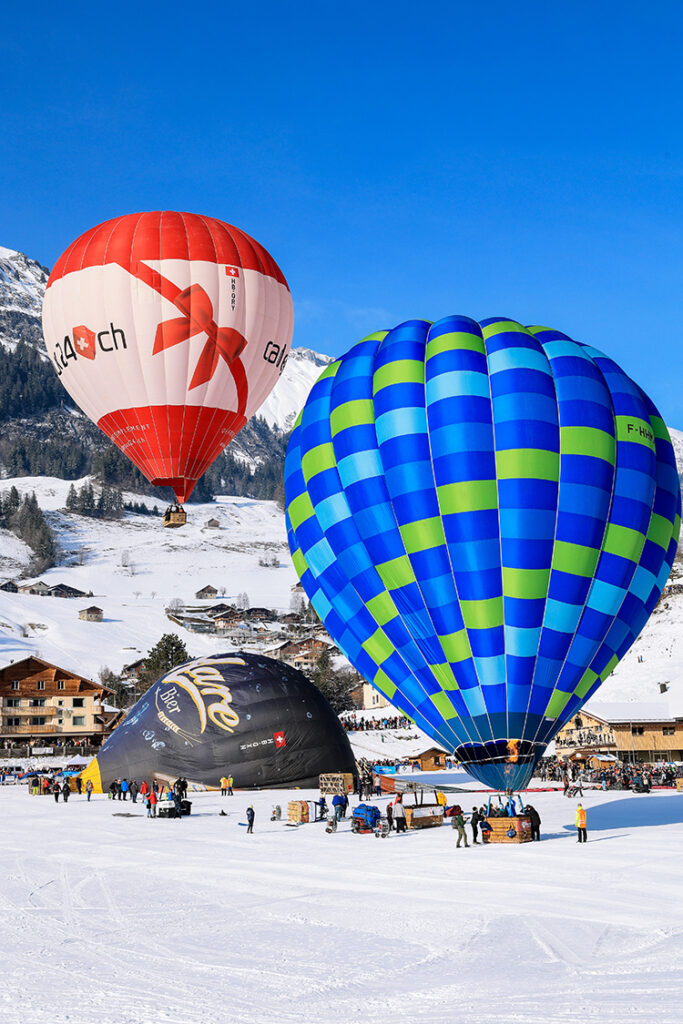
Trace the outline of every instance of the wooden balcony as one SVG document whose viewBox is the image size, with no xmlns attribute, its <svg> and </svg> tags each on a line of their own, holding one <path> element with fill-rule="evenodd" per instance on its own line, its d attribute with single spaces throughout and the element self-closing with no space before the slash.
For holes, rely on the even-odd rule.
<svg viewBox="0 0 683 1024">
<path fill-rule="evenodd" d="M 3 718 L 8 717 L 24 717 L 28 716 L 35 717 L 53 717 L 61 715 L 65 709 L 51 706 L 43 707 L 21 707 L 15 708 L 5 707 L 1 710 Z"/>
<path fill-rule="evenodd" d="M 100 723 L 96 723 L 90 728 L 83 726 L 57 726 L 54 721 L 43 725 L 33 725 L 29 723 L 18 725 L 9 726 L 2 723 L 0 727 L 0 737 L 9 736 L 44 736 L 51 735 L 55 736 L 70 735 L 81 736 L 98 735 L 104 732 L 104 726 Z"/>
</svg>

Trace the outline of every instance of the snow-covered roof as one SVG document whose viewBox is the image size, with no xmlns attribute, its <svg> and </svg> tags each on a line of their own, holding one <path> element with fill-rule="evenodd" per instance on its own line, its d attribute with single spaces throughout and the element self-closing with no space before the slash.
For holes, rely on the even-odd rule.
<svg viewBox="0 0 683 1024">
<path fill-rule="evenodd" d="M 661 702 L 651 701 L 635 701 L 621 702 L 599 703 L 591 701 L 586 707 L 587 713 L 594 713 L 608 723 L 645 722 L 651 722 L 674 721 L 674 716 L 670 710 L 669 703 L 666 699 Z"/>
</svg>

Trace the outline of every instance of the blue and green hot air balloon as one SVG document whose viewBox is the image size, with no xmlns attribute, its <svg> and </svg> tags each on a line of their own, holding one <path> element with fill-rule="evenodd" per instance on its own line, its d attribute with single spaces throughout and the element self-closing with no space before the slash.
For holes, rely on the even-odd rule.
<svg viewBox="0 0 683 1024">
<path fill-rule="evenodd" d="M 480 322 L 453 315 L 434 323 L 414 319 L 362 340 L 325 370 L 311 392 L 290 440 L 285 467 L 288 536 L 294 564 L 312 604 L 329 633 L 360 673 L 432 738 L 455 753 L 473 777 L 494 788 L 524 788 L 550 740 L 608 676 L 642 630 L 665 585 L 676 550 L 680 524 L 680 487 L 668 430 L 650 399 L 609 357 L 554 330 L 496 318 Z"/>
</svg>

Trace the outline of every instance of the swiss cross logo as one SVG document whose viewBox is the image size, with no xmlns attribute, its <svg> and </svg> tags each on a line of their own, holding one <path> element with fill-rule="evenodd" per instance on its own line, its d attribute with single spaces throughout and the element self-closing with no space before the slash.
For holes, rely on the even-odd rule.
<svg viewBox="0 0 683 1024">
<path fill-rule="evenodd" d="M 281 732 L 274 732 L 273 737 L 277 748 L 286 747 L 286 741 L 284 732 L 280 731 Z"/>
<path fill-rule="evenodd" d="M 231 277 L 235 277 L 235 278 L 239 277 L 239 268 L 231 266 L 226 266 L 226 275 Z"/>
<path fill-rule="evenodd" d="M 96 354 L 96 333 L 84 326 L 80 325 L 72 329 L 73 336 L 77 354 L 94 361 Z"/>
</svg>

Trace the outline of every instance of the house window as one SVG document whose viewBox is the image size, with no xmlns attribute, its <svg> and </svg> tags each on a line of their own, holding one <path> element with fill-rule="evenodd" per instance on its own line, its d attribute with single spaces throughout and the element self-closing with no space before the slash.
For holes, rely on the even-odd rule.
<svg viewBox="0 0 683 1024">
<path fill-rule="evenodd" d="M 60 690 L 64 690 L 65 686 L 65 685 L 64 681 L 58 681 L 57 684 L 57 689 Z"/>
<path fill-rule="evenodd" d="M 45 707 L 46 703 L 46 698 L 34 698 L 29 701 L 29 707 Z"/>
<path fill-rule="evenodd" d="M 36 687 L 37 690 L 44 690 L 45 688 L 45 680 L 41 680 L 37 682 Z"/>
<path fill-rule="evenodd" d="M 82 708 L 85 706 L 85 702 L 84 698 L 73 698 L 73 708 Z"/>
<path fill-rule="evenodd" d="M 19 690 L 19 681 L 12 681 L 11 684 L 11 690 L 15 690 L 13 691 Z"/>
<path fill-rule="evenodd" d="M 72 721 L 74 726 L 85 726 L 85 716 L 81 715 L 74 715 Z"/>
<path fill-rule="evenodd" d="M 31 725 L 46 725 L 46 719 L 43 715 L 43 717 L 31 717 Z"/>
<path fill-rule="evenodd" d="M 20 725 L 21 718 L 17 717 L 7 717 L 7 726 L 16 726 Z"/>
<path fill-rule="evenodd" d="M 663 727 L 663 735 L 667 736 L 671 736 L 675 735 L 675 727 L 671 726 L 669 727 Z"/>
<path fill-rule="evenodd" d="M 644 726 L 632 726 L 631 729 L 632 735 L 636 735 L 640 736 L 644 735 Z"/>
<path fill-rule="evenodd" d="M 63 724 L 63 719 L 59 718 L 57 721 L 60 726 Z"/>
<path fill-rule="evenodd" d="M 20 706 L 20 698 L 6 698 L 6 706 L 15 708 Z"/>
</svg>

